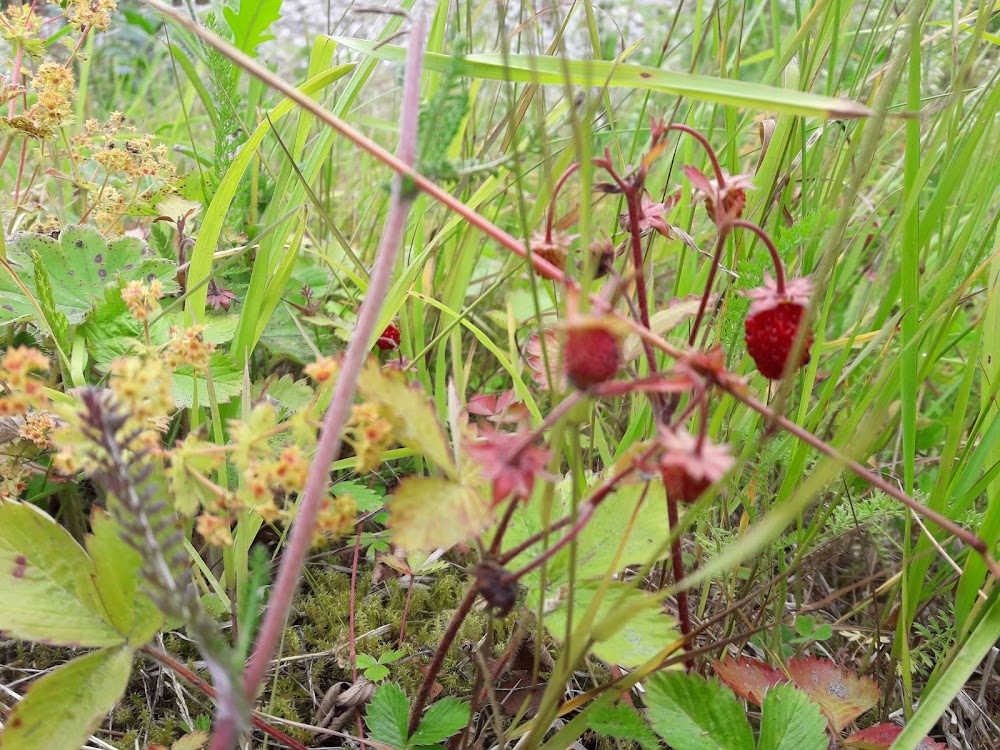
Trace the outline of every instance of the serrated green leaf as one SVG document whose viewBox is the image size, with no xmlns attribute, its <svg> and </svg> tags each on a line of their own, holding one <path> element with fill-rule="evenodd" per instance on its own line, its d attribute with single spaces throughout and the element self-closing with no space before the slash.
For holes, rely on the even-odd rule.
<svg viewBox="0 0 1000 750">
<path fill-rule="evenodd" d="M 253 57 L 257 57 L 257 48 L 265 42 L 276 38 L 267 31 L 272 24 L 280 19 L 282 0 L 239 0 L 238 10 L 229 5 L 223 6 L 223 15 L 233 37 L 233 43 L 237 48 Z"/>
<path fill-rule="evenodd" d="M 767 689 L 762 706 L 763 712 L 758 750 L 825 750 L 828 746 L 829 740 L 825 733 L 826 722 L 817 705 L 802 692 L 789 683 L 783 683 Z"/>
<path fill-rule="evenodd" d="M 636 710 L 622 703 L 612 704 L 605 700 L 600 700 L 587 709 L 587 721 L 590 728 L 599 734 L 618 739 L 630 740 L 636 742 L 645 750 L 658 750 L 659 742 L 656 736 Z"/>
<path fill-rule="evenodd" d="M 356 665 L 358 669 L 368 669 L 374 666 L 378 663 L 374 656 L 366 654 L 356 654 Z"/>
<path fill-rule="evenodd" d="M 122 539 L 120 528 L 106 511 L 95 509 L 92 515 L 92 534 L 87 539 L 87 549 L 95 567 L 95 582 L 100 596 L 115 627 L 128 637 L 129 642 L 134 648 L 142 647 L 163 625 L 163 616 L 140 583 L 140 571 L 143 562 L 139 554 Z"/>
<path fill-rule="evenodd" d="M 64 528 L 35 506 L 0 499 L 0 593 L 0 629 L 18 638 L 74 647 L 100 647 L 117 645 L 125 642 L 125 636 L 114 626 L 95 585 L 96 570 L 93 562 Z"/>
<path fill-rule="evenodd" d="M 124 692 L 131 670 L 133 651 L 126 646 L 99 650 L 74 659 L 39 679 L 30 689 L 8 718 L 2 736 L 3 750 L 78 750 L 102 717 L 113 708 Z"/>
<path fill-rule="evenodd" d="M 403 690 L 393 683 L 387 683 L 378 688 L 366 711 L 365 722 L 372 739 L 402 750 L 407 747 L 407 730 L 409 707 L 409 702 Z"/>
<path fill-rule="evenodd" d="M 363 370 L 358 380 L 358 389 L 363 398 L 378 405 L 386 418 L 392 425 L 394 438 L 401 444 L 425 456 L 439 468 L 453 477 L 457 477 L 457 469 L 442 426 L 435 410 L 419 385 L 408 383 L 403 374 L 396 371 L 384 371 L 373 357 Z"/>
<path fill-rule="evenodd" d="M 290 375 L 286 375 L 278 379 L 261 380 L 255 383 L 252 390 L 253 398 L 257 401 L 264 393 L 268 397 L 277 401 L 280 406 L 290 412 L 297 412 L 308 406 L 312 402 L 315 392 L 311 385 L 305 380 L 296 380 Z"/>
<path fill-rule="evenodd" d="M 490 507 L 474 488 L 445 479 L 409 477 L 402 481 L 389 500 L 389 509 L 394 538 L 397 544 L 407 551 L 425 552 L 440 548 L 449 548 L 459 542 L 470 540 L 482 532 L 494 517 Z"/>
<path fill-rule="evenodd" d="M 647 595 L 625 583 L 613 582 L 605 593 L 594 620 L 592 637 L 596 639 L 592 649 L 593 654 L 610 664 L 632 667 L 641 664 L 659 653 L 679 637 L 673 618 L 648 607 L 637 614 L 619 617 L 619 613 L 643 601 Z M 573 592 L 574 629 L 579 623 L 599 591 L 595 582 L 578 583 Z M 553 637 L 560 639 L 565 638 L 568 607 L 565 601 L 545 617 L 545 626 Z"/>
<path fill-rule="evenodd" d="M 65 314 L 57 309 L 50 278 L 47 269 L 38 252 L 32 251 L 32 264 L 36 282 L 37 300 L 48 327 L 52 336 L 64 351 L 68 351 L 70 347 L 68 338 L 69 322 Z"/>
<path fill-rule="evenodd" d="M 378 682 L 388 676 L 389 672 L 388 668 L 380 664 L 375 664 L 364 671 L 365 678 L 372 682 Z"/>
<path fill-rule="evenodd" d="M 385 501 L 381 488 L 377 490 L 353 481 L 341 481 L 333 485 L 333 491 L 335 495 L 341 495 L 350 497 L 355 500 L 358 510 L 363 513 L 370 512 L 377 509 L 383 505 Z"/>
<path fill-rule="evenodd" d="M 647 708 L 647 716 L 653 728 L 675 750 L 755 750 L 753 733 L 745 717 L 743 708 L 730 690 L 714 680 L 708 681 L 697 675 L 680 672 L 661 672 L 650 677 L 644 684 L 645 689 L 644 698 Z"/>
<path fill-rule="evenodd" d="M 146 244 L 133 237 L 123 237 L 108 241 L 95 228 L 83 225 L 68 227 L 62 231 L 58 240 L 46 235 L 23 232 L 15 234 L 7 243 L 8 261 L 20 280 L 37 299 L 39 292 L 32 255 L 37 252 L 48 274 L 55 309 L 65 315 L 69 324 L 79 324 L 88 317 L 95 303 L 104 299 L 106 287 L 123 281 L 159 279 L 168 294 L 178 289 L 174 279 L 175 265 L 164 258 L 145 257 Z M 30 319 L 37 315 L 37 310 L 18 284 L 5 272 L 0 272 L 0 325 Z"/>
<path fill-rule="evenodd" d="M 453 698 L 444 698 L 430 706 L 424 715 L 416 731 L 410 739 L 410 744 L 417 746 L 431 745 L 439 743 L 458 732 L 468 724 L 470 719 L 470 709 L 468 704 Z"/>
</svg>

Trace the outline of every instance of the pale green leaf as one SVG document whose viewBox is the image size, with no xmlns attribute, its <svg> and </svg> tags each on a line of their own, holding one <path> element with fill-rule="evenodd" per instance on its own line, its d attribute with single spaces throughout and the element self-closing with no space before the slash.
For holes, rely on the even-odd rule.
<svg viewBox="0 0 1000 750">
<path fill-rule="evenodd" d="M 626 616 L 621 616 L 621 612 L 643 602 L 646 597 L 644 593 L 624 583 L 612 582 L 604 594 L 595 617 L 591 635 L 595 640 L 592 649 L 593 654 L 610 664 L 632 667 L 637 666 L 660 653 L 679 637 L 672 618 L 655 609 L 645 607 L 637 614 L 631 612 Z M 599 591 L 596 583 L 581 583 L 573 588 L 573 628 L 577 627 Z M 564 587 L 560 592 L 564 600 L 555 609 L 546 615 L 545 625 L 551 635 L 560 640 L 565 637 L 568 613 L 568 590 Z"/>
<path fill-rule="evenodd" d="M 224 5 L 223 10 L 224 18 L 232 34 L 234 46 L 252 56 L 256 56 L 258 47 L 265 42 L 276 38 L 267 30 L 281 18 L 281 11 L 282 0 L 239 0 L 239 6 L 236 10 L 230 5 Z"/>
<path fill-rule="evenodd" d="M 405 550 L 418 552 L 450 547 L 458 542 L 467 541 L 479 535 L 492 520 L 493 514 L 487 503 L 474 488 L 448 480 L 432 478 L 410 477 L 403 480 L 389 500 L 389 510 L 395 542 Z"/>
<path fill-rule="evenodd" d="M 647 716 L 653 728 L 675 750 L 755 750 L 753 733 L 745 717 L 743 708 L 731 691 L 714 680 L 707 681 L 698 675 L 681 672 L 663 672 L 652 675 L 644 684 L 644 699 L 647 709 Z"/>
<path fill-rule="evenodd" d="M 95 567 L 97 589 L 113 624 L 121 633 L 126 634 L 131 645 L 137 648 L 143 646 L 163 625 L 163 616 L 148 595 L 140 580 L 140 571 L 143 562 L 138 553 L 123 540 L 120 528 L 108 513 L 100 509 L 95 509 L 92 515 L 92 535 L 87 538 L 87 549 Z"/>
<path fill-rule="evenodd" d="M 0 581 L 0 629 L 18 638 L 74 647 L 100 647 L 120 644 L 126 639 L 113 624 L 94 583 L 96 570 L 93 562 L 65 529 L 34 505 L 0 500 Z"/>
<path fill-rule="evenodd" d="M 828 746 L 829 740 L 825 733 L 827 723 L 817 705 L 802 692 L 789 683 L 784 683 L 769 688 L 765 693 L 762 708 L 763 712 L 758 750 L 825 750 Z"/>
<path fill-rule="evenodd" d="M 642 717 L 635 709 L 622 703 L 609 704 L 606 700 L 601 700 L 592 705 L 586 712 L 588 726 L 594 731 L 608 737 L 633 741 L 637 743 L 645 750 L 659 750 L 659 741 Z"/>
<path fill-rule="evenodd" d="M 454 61 L 452 56 L 428 52 L 424 58 L 424 66 L 429 71 L 445 73 L 452 69 L 465 76 L 493 80 L 563 86 L 570 84 L 584 87 L 607 86 L 658 91 L 697 100 L 768 111 L 827 118 L 861 117 L 871 114 L 868 108 L 856 102 L 745 81 L 675 72 L 614 61 L 588 60 L 569 60 L 551 56 L 488 54 L 473 54 Z M 333 37 L 342 46 L 385 60 L 402 63 L 406 49 L 397 46 L 344 37 Z"/>
<path fill-rule="evenodd" d="M 95 651 L 75 659 L 47 674 L 31 685 L 30 689 L 8 718 L 2 736 L 2 750 L 78 750 L 103 716 L 113 708 L 125 690 L 131 670 L 133 651 L 126 646 Z"/>
</svg>

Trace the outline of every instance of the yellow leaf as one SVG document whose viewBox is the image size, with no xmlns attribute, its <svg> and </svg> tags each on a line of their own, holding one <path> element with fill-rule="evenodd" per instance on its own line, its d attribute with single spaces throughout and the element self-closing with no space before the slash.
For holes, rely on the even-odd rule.
<svg viewBox="0 0 1000 750">
<path fill-rule="evenodd" d="M 395 371 L 383 371 L 376 359 L 370 359 L 358 381 L 359 391 L 363 398 L 378 405 L 386 419 L 392 424 L 394 437 L 400 444 L 421 454 L 450 476 L 457 477 L 455 462 L 438 415 L 419 385 L 407 383 L 402 373 Z"/>
<path fill-rule="evenodd" d="M 406 551 L 425 552 L 440 548 L 448 548 L 457 543 L 469 540 L 479 535 L 493 519 L 493 514 L 487 503 L 475 489 L 459 483 L 443 479 L 412 477 L 403 480 L 389 501 L 391 524 L 394 531 L 394 541 Z"/>
</svg>

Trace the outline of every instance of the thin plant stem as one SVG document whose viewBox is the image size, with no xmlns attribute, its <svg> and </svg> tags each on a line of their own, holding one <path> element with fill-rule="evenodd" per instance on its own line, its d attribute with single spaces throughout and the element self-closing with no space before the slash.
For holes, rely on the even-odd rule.
<svg viewBox="0 0 1000 750">
<path fill-rule="evenodd" d="M 556 198 L 570 176 L 580 167 L 580 163 L 576 162 L 567 169 L 559 179 L 554 187 L 550 200 L 546 226 L 546 233 L 545 237 L 547 242 L 551 242 L 554 223 Z"/>
<path fill-rule="evenodd" d="M 692 327 L 688 342 L 690 346 L 694 346 L 702 322 L 704 317 L 721 260 L 721 255 L 730 230 L 727 224 L 723 224 L 720 228 L 713 255 L 708 277 Z"/>
<path fill-rule="evenodd" d="M 410 712 L 408 727 L 408 735 L 412 736 L 418 727 L 423 711 L 431 692 L 434 682 L 449 648 L 457 636 L 461 626 L 470 612 L 478 593 L 478 588 L 474 584 L 469 587 L 452 616 L 427 669 Z"/>
<path fill-rule="evenodd" d="M 684 132 L 694 137 L 703 147 L 707 153 L 712 164 L 717 179 L 718 187 L 720 192 L 725 189 L 725 181 L 724 174 L 714 149 L 704 135 L 696 129 L 681 123 L 671 123 L 666 129 Z"/>
<path fill-rule="evenodd" d="M 720 388 L 807 444 L 850 469 L 853 473 L 927 520 L 933 523 L 954 536 L 979 554 L 987 568 L 994 578 L 1000 580 L 1000 565 L 990 552 L 987 544 L 983 539 L 955 523 L 946 517 L 918 502 L 908 494 L 839 451 L 824 441 L 741 390 L 726 383 L 719 383 Z"/>
<path fill-rule="evenodd" d="M 779 254 L 773 242 L 767 232 L 758 225 L 752 222 L 741 219 L 736 219 L 731 222 L 732 226 L 746 229 L 756 234 L 762 241 L 770 253 L 775 272 L 776 291 L 780 295 L 784 294 L 786 281 L 784 267 Z"/>
<path fill-rule="evenodd" d="M 351 575 L 349 606 L 349 654 L 352 673 L 352 682 L 357 684 L 356 643 L 355 625 L 356 593 L 357 575 L 363 526 L 359 523 L 357 529 L 354 548 Z"/>
<path fill-rule="evenodd" d="M 246 671 L 244 685 L 248 697 L 252 700 L 262 680 L 285 623 L 311 541 L 317 517 L 330 483 L 329 467 L 340 452 L 341 432 L 355 392 L 357 379 L 368 355 L 369 345 L 390 286 L 410 207 L 417 193 L 404 191 L 403 175 L 398 175 L 394 181 L 390 206 L 380 247 L 366 297 L 361 305 L 355 330 L 344 357 L 306 483 L 302 493 L 288 543 L 252 657 Z M 423 53 L 422 47 L 424 20 L 420 16 L 415 20 L 408 56 L 401 117 L 399 152 L 399 163 L 410 165 L 415 158 L 417 139 L 417 121 Z"/>
</svg>

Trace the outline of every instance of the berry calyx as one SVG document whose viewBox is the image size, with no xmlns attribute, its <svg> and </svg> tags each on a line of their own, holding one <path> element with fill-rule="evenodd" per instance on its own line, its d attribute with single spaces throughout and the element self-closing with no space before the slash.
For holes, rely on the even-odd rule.
<svg viewBox="0 0 1000 750">
<path fill-rule="evenodd" d="M 399 347 L 401 339 L 400 332 L 397 326 L 393 324 L 389 324 L 376 341 L 376 346 L 382 351 L 392 350 Z"/>
<path fill-rule="evenodd" d="M 787 282 L 784 289 L 779 291 L 775 282 L 765 275 L 765 285 L 745 293 L 753 300 L 745 320 L 745 340 L 748 352 L 753 359 L 759 372 L 768 379 L 777 380 L 784 374 L 806 307 L 811 289 L 810 281 L 805 278 L 794 279 Z M 797 369 L 810 361 L 809 349 L 813 341 L 813 335 L 811 331 L 806 334 L 799 360 L 792 369 Z"/>
<path fill-rule="evenodd" d="M 696 501 L 707 488 L 724 477 L 733 465 L 733 459 L 726 444 L 715 444 L 704 438 L 700 440 L 682 428 L 674 430 L 665 427 L 660 430 L 659 441 L 664 450 L 659 463 L 659 467 L 668 499 L 689 504 Z"/>
<path fill-rule="evenodd" d="M 605 321 L 598 319 L 583 319 L 568 324 L 566 328 L 562 360 L 568 379 L 575 387 L 584 390 L 612 379 L 621 367 L 621 343 L 619 334 Z"/>
</svg>

